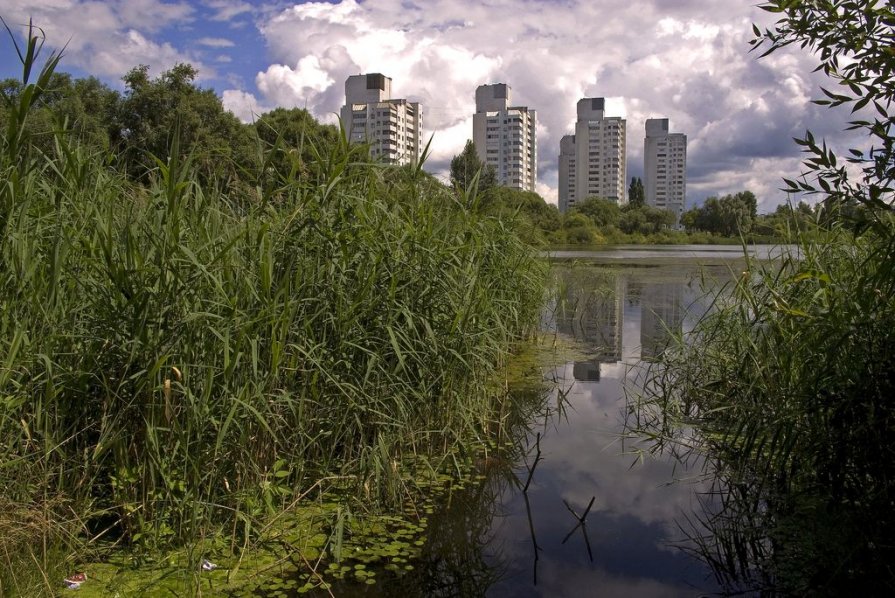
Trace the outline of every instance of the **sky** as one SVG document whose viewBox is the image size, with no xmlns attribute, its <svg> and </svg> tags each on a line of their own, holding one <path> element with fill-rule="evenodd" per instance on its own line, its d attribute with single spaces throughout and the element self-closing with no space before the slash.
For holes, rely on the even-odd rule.
<svg viewBox="0 0 895 598">
<path fill-rule="evenodd" d="M 338 0 L 327 2 L 248 2 L 240 0 L 3 0 L 0 15 L 16 34 L 23 34 L 29 18 L 46 33 L 48 48 L 66 47 L 61 69 L 77 76 L 93 75 L 122 90 L 121 77 L 136 65 L 147 64 L 155 76 L 179 62 L 190 62 L 199 69 L 199 85 L 216 90 L 226 107 L 244 121 L 275 107 L 304 107 L 320 120 L 333 123 L 344 100 L 344 81 L 350 75 L 377 71 L 392 78 L 392 96 L 423 103 L 424 135 L 432 135 L 432 151 L 426 169 L 446 180 L 450 161 L 471 137 L 475 87 L 500 81 L 511 86 L 511 103 L 537 110 L 538 192 L 551 204 L 557 201 L 559 139 L 574 130 L 576 102 L 583 97 L 606 97 L 606 114 L 627 119 L 627 176 L 642 176 L 644 126 L 646 118 L 669 118 L 671 131 L 688 135 L 688 208 L 709 197 L 749 189 L 759 197 L 759 211 L 771 211 L 786 199 L 780 178 L 797 176 L 803 170 L 798 146 L 791 140 L 809 130 L 839 150 L 857 144 L 842 131 L 848 114 L 809 104 L 826 82 L 809 53 L 794 47 L 762 59 L 749 52 L 753 23 L 770 27 L 774 17 L 756 7 L 757 0 Z M 0 77 L 19 77 L 21 70 L 8 36 L 0 41 Z"/>
</svg>

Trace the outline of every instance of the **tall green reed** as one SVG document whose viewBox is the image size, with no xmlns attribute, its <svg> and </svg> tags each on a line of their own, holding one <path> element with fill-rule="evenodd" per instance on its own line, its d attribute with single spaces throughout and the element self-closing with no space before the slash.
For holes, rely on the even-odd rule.
<svg viewBox="0 0 895 598">
<path fill-rule="evenodd" d="M 740 278 L 716 298 L 714 309 L 697 325 L 687 342 L 683 340 L 655 366 L 644 395 L 632 405 L 634 428 L 656 440 L 657 446 L 697 452 L 704 457 L 710 472 L 725 482 L 730 496 L 716 522 L 734 521 L 744 536 L 723 525 L 714 540 L 761 547 L 753 556 L 783 590 L 797 593 L 865 586 L 872 579 L 877 591 L 895 582 L 888 567 L 893 552 L 888 542 L 893 528 L 895 415 L 890 398 L 895 392 L 895 344 L 891 333 L 895 318 L 892 238 L 868 234 L 856 238 L 846 231 L 834 230 L 818 242 L 805 242 L 779 262 L 750 261 Z"/>
<path fill-rule="evenodd" d="M 107 166 L 106 156 L 87 152 L 62 130 L 56 133 L 55 153 L 34 155 L 28 169 L 16 168 L 23 148 L 3 154 L 4 231 L 0 241 L 0 483 L 3 501 L 36 507 L 63 500 L 74 517 L 74 536 L 116 538 L 151 550 L 192 541 L 225 526 L 241 537 L 251 536 L 256 523 L 323 479 L 337 479 L 345 489 L 377 508 L 397 508 L 404 497 L 400 468 L 406 455 L 421 455 L 435 462 L 480 437 L 494 404 L 482 389 L 513 341 L 532 331 L 540 304 L 545 267 L 507 224 L 471 212 L 418 166 L 398 168 L 368 162 L 365 150 L 342 141 L 315 149 L 316 162 L 265 176 L 265 185 L 198 184 L 193 158 L 179 153 L 175 131 L 170 161 L 157 161 L 147 185 L 136 185 Z"/>
</svg>

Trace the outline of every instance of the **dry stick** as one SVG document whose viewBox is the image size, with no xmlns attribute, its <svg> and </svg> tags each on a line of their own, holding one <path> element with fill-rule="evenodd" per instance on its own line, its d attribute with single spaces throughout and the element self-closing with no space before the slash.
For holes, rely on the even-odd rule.
<svg viewBox="0 0 895 598">
<path fill-rule="evenodd" d="M 533 582 L 536 587 L 537 584 L 537 569 L 539 558 L 539 554 L 540 548 L 537 544 L 529 500 L 527 494 L 523 492 L 523 497 L 525 504 L 533 547 L 534 556 L 533 567 Z"/>
<path fill-rule="evenodd" d="M 528 489 L 535 470 L 539 461 L 541 460 L 540 439 L 540 433 L 537 433 L 536 438 L 536 457 L 532 465 L 529 469 L 529 474 L 526 482 L 523 488 L 523 493 L 526 494 Z"/>
<path fill-rule="evenodd" d="M 523 497 L 525 502 L 530 531 L 533 547 L 534 554 L 533 569 L 533 582 L 536 587 L 537 583 L 537 569 L 539 558 L 539 547 L 536 540 L 534 527 L 529 500 L 527 494 L 530 483 L 538 463 L 541 459 L 540 440 L 540 433 L 536 433 L 536 456 L 532 465 L 529 469 L 529 474 L 526 482 L 523 488 Z"/>
<path fill-rule="evenodd" d="M 306 557 L 299 552 L 301 558 L 305 564 L 310 570 L 313 575 L 318 578 L 322 586 L 327 592 L 331 598 L 335 598 L 334 595 L 325 580 L 317 571 L 316 565 L 319 566 L 320 561 L 319 557 L 314 567 L 309 562 Z"/>
<path fill-rule="evenodd" d="M 563 502 L 567 508 L 579 522 L 579 524 L 585 523 L 586 518 L 595 500 L 595 496 L 593 496 L 583 514 L 584 515 L 579 516 L 564 498 Z"/>
<path fill-rule="evenodd" d="M 579 522 L 569 531 L 562 541 L 561 544 L 565 544 L 567 541 L 571 536 L 582 524 Z"/>
<path fill-rule="evenodd" d="M 585 541 L 586 547 L 589 557 L 590 562 L 593 563 L 593 556 L 591 546 L 589 542 L 589 538 L 587 532 L 586 524 L 583 524 L 582 531 Z"/>
<path fill-rule="evenodd" d="M 578 522 L 568 533 L 562 541 L 561 544 L 565 544 L 574 532 L 580 528 L 582 528 L 582 532 L 584 536 L 586 546 L 590 561 L 593 562 L 593 557 L 586 526 L 586 518 L 595 500 L 595 496 L 593 496 L 583 514 L 580 517 L 569 504 L 568 502 L 563 499 L 563 502 L 568 510 L 572 513 L 578 521 Z"/>
</svg>

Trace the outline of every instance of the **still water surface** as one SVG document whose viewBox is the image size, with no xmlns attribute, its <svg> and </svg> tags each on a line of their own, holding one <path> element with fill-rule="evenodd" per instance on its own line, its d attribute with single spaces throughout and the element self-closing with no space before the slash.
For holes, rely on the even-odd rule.
<svg viewBox="0 0 895 598">
<path fill-rule="evenodd" d="M 553 260 L 585 260 L 619 264 L 623 265 L 632 263 L 673 264 L 684 262 L 721 265 L 728 261 L 743 259 L 744 249 L 741 245 L 625 245 L 616 246 L 608 245 L 592 250 L 566 250 L 550 251 L 545 253 Z M 797 246 L 761 245 L 748 245 L 745 250 L 750 257 L 762 260 L 772 259 L 785 255 L 795 255 L 798 251 Z"/>
<path fill-rule="evenodd" d="M 503 574 L 486 592 L 490 596 L 700 596 L 717 590 L 708 568 L 679 547 L 686 540 L 677 525 L 702 510 L 700 498 L 708 488 L 696 463 L 690 469 L 670 458 L 646 456 L 642 461 L 635 456 L 636 442 L 622 440 L 625 433 L 625 385 L 633 391 L 643 374 L 642 360 L 651 358 L 663 349 L 670 335 L 687 331 L 707 307 L 699 279 L 717 280 L 717 285 L 730 278 L 730 269 L 725 265 L 705 266 L 694 256 L 677 256 L 676 263 L 639 267 L 555 264 L 556 290 L 545 311 L 543 326 L 547 332 L 578 341 L 589 357 L 565 363 L 547 374 L 558 383 L 552 401 L 564 397 L 567 404 L 564 415 L 554 410 L 540 428 L 542 460 L 535 469 L 527 499 L 519 489 L 509 489 L 500 496 L 501 507 L 491 526 L 488 553 Z M 568 508 L 582 514 L 593 496 L 593 504 L 584 526 L 576 528 L 578 521 Z M 536 562 L 532 528 L 539 548 Z M 720 258 L 717 253 L 711 256 L 713 264 Z"/>
</svg>

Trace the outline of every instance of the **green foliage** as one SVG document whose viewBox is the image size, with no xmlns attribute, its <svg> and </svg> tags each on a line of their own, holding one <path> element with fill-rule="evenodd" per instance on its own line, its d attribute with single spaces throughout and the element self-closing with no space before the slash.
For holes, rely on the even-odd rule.
<svg viewBox="0 0 895 598">
<path fill-rule="evenodd" d="M 774 28 L 763 31 L 754 27 L 753 49 L 764 49 L 762 57 L 794 43 L 809 49 L 819 58 L 818 70 L 822 70 L 837 86 L 831 90 L 821 88 L 825 98 L 814 100 L 816 104 L 827 106 L 850 106 L 853 112 L 863 116 L 851 122 L 849 128 L 868 134 L 870 150 L 852 149 L 843 161 L 823 142 L 818 142 L 810 132 L 796 141 L 810 157 L 805 162 L 806 172 L 798 179 L 784 179 L 789 191 L 823 195 L 825 203 L 834 209 L 838 206 L 862 206 L 866 209 L 843 214 L 857 219 L 862 226 L 874 226 L 885 233 L 889 230 L 888 220 L 879 216 L 893 211 L 893 179 L 895 175 L 895 150 L 892 132 L 895 115 L 890 114 L 891 102 L 895 95 L 895 82 L 892 75 L 895 70 L 895 54 L 892 50 L 892 38 L 895 27 L 895 14 L 890 3 L 866 0 L 826 0 L 822 2 L 796 2 L 777 0 L 760 4 L 761 9 L 781 15 Z M 849 163 L 859 168 L 862 173 L 857 181 L 852 180 L 846 167 Z"/>
<path fill-rule="evenodd" d="M 627 234 L 638 233 L 646 235 L 658 233 L 663 230 L 674 225 L 675 221 L 675 217 L 674 213 L 668 210 L 653 207 L 645 205 L 633 206 L 629 204 L 623 211 L 618 223 L 619 228 Z"/>
<path fill-rule="evenodd" d="M 329 147 L 338 143 L 339 131 L 334 125 L 322 125 L 315 120 L 307 110 L 295 108 L 291 109 L 277 108 L 260 116 L 253 125 L 258 136 L 276 157 L 274 169 L 279 172 L 289 172 L 293 167 L 300 173 L 307 173 L 308 164 L 320 160 L 316 149 Z"/>
<path fill-rule="evenodd" d="M 473 196 L 477 194 L 484 194 L 497 185 L 497 174 L 493 166 L 487 166 L 479 157 L 475 145 L 471 140 L 467 140 L 465 147 L 460 154 L 452 158 L 450 166 L 450 180 L 454 188 L 466 193 L 472 192 Z"/>
<path fill-rule="evenodd" d="M 820 215 L 813 208 L 803 201 L 794 206 L 787 204 L 780 204 L 773 213 L 765 215 L 758 215 L 752 228 L 753 235 L 762 235 L 770 237 L 791 238 L 797 233 L 801 235 L 810 235 L 818 233 L 818 219 Z"/>
<path fill-rule="evenodd" d="M 712 529 L 715 536 L 701 539 L 717 552 L 732 532 L 739 538 L 770 537 L 756 553 L 710 557 L 721 563 L 746 557 L 738 567 L 763 569 L 784 592 L 796 595 L 814 594 L 820 589 L 833 596 L 854 587 L 873 588 L 867 594 L 886 594 L 895 581 L 889 566 L 895 556 L 887 539 L 895 534 L 891 503 L 895 496 L 895 409 L 890 398 L 895 394 L 895 339 L 890 332 L 895 324 L 895 278 L 892 267 L 895 245 L 866 237 L 853 243 L 847 232 L 838 232 L 777 264 L 751 263 L 728 295 L 719 296 L 715 311 L 699 323 L 689 343 L 681 343 L 654 371 L 647 403 L 637 409 L 642 433 L 706 454 L 711 471 L 738 493 L 718 522 L 747 527 Z"/>
<path fill-rule="evenodd" d="M 480 199 L 479 206 L 481 213 L 491 215 L 501 219 L 512 219 L 518 223 L 523 234 L 523 238 L 529 242 L 539 244 L 544 242 L 546 236 L 560 229 L 562 225 L 562 220 L 559 212 L 555 205 L 547 204 L 543 198 L 536 193 L 505 187 L 494 187 Z"/>
<path fill-rule="evenodd" d="M 674 215 L 669 211 L 643 205 L 637 206 L 630 203 L 620 208 L 616 202 L 596 197 L 592 197 L 573 207 L 566 215 L 562 225 L 566 233 L 563 239 L 553 241 L 562 244 L 596 244 L 604 242 L 623 243 L 657 242 L 661 243 L 674 242 L 682 243 L 687 242 L 686 236 L 670 231 L 666 234 L 666 229 L 674 224 Z"/>
<path fill-rule="evenodd" d="M 597 238 L 592 228 L 583 223 L 578 223 L 573 220 L 568 225 L 564 225 L 564 242 L 568 244 L 577 245 L 590 245 L 595 243 Z"/>
<path fill-rule="evenodd" d="M 681 215 L 681 223 L 687 231 L 697 230 L 731 237 L 741 235 L 748 235 L 757 215 L 757 199 L 751 191 L 743 191 L 732 195 L 727 195 L 720 198 L 714 197 L 708 197 L 702 206 L 695 207 Z"/>
<path fill-rule="evenodd" d="M 496 404 L 484 389 L 512 343 L 532 331 L 540 306 L 546 268 L 509 222 L 466 210 L 450 191 L 417 168 L 387 168 L 367 161 L 364 149 L 329 140 L 327 128 L 305 128 L 302 169 L 279 157 L 290 133 L 277 131 L 272 148 L 259 154 L 277 185 L 260 187 L 257 202 L 243 205 L 242 189 L 219 185 L 210 157 L 236 156 L 217 144 L 238 128 L 211 95 L 192 86 L 193 70 L 180 66 L 152 81 L 144 68 L 131 71 L 122 110 L 131 109 L 121 142 L 136 181 L 109 166 L 107 158 L 64 131 L 55 131 L 53 153 L 35 151 L 22 127 L 55 68 L 55 55 L 34 85 L 26 82 L 36 51 L 26 58 L 22 92 L 6 104 L 11 115 L 0 155 L 0 461 L 0 504 L 18 504 L 51 522 L 75 520 L 74 528 L 91 538 L 115 538 L 153 554 L 165 546 L 191 543 L 226 526 L 233 542 L 249 542 L 265 519 L 305 492 L 333 482 L 351 496 L 364 497 L 364 508 L 399 508 L 407 492 L 397 466 L 412 456 L 437 465 L 447 452 L 481 437 Z M 0 540 L 0 584 L 13 565 L 5 535 Z"/>
<path fill-rule="evenodd" d="M 55 133 L 63 130 L 79 139 L 80 143 L 97 149 L 107 150 L 109 146 L 109 133 L 117 116 L 117 105 L 120 100 L 120 95 L 93 77 L 75 80 L 68 74 L 54 72 L 48 81 L 45 91 L 30 111 L 27 126 L 30 144 L 33 148 L 46 153 L 53 151 Z M 6 97 L 14 101 L 21 97 L 23 86 L 19 80 L 7 79 L 0 84 Z M 5 124 L 4 111 L 0 113 L 0 124 Z"/>
<path fill-rule="evenodd" d="M 26 124 L 32 112 L 47 92 L 56 67 L 61 59 L 61 53 L 53 52 L 48 59 L 39 73 L 35 82 L 30 81 L 37 57 L 42 50 L 44 39 L 38 37 L 32 24 L 29 24 L 27 41 L 24 48 L 20 47 L 5 21 L 1 20 L 11 36 L 18 57 L 23 66 L 22 82 L 11 88 L 8 84 L 4 84 L 1 97 L 4 110 L 4 134 L 0 148 L 4 162 L 4 166 L 17 168 L 18 174 L 22 174 L 30 168 L 33 155 L 29 130 Z M 0 218 L 4 218 L 5 214 L 0 210 Z M 4 222 L 0 220 L 0 234 Z"/>
<path fill-rule="evenodd" d="M 643 207 L 645 204 L 645 193 L 642 181 L 639 177 L 632 177 L 628 192 L 628 206 L 635 208 Z"/>
<path fill-rule="evenodd" d="M 586 216 L 592 225 L 597 227 L 612 226 L 618 226 L 621 215 L 621 210 L 617 203 L 614 201 L 596 197 L 591 197 L 580 203 L 575 205 L 569 212 L 567 218 L 571 217 L 575 214 L 580 214 Z"/>
<path fill-rule="evenodd" d="M 169 149 L 174 147 L 173 136 L 176 132 L 180 137 L 176 142 L 182 157 L 192 153 L 196 168 L 204 183 L 219 179 L 226 180 L 235 176 L 238 169 L 257 170 L 256 148 L 248 129 L 241 124 L 233 114 L 224 110 L 220 100 L 212 89 L 200 89 L 193 83 L 198 72 L 190 64 L 179 64 L 154 79 L 149 78 L 149 67 L 141 64 L 122 77 L 127 89 L 120 103 L 116 125 L 112 140 L 120 152 L 124 169 L 132 179 L 145 181 L 156 166 L 155 157 L 165 163 L 169 158 Z"/>
</svg>

